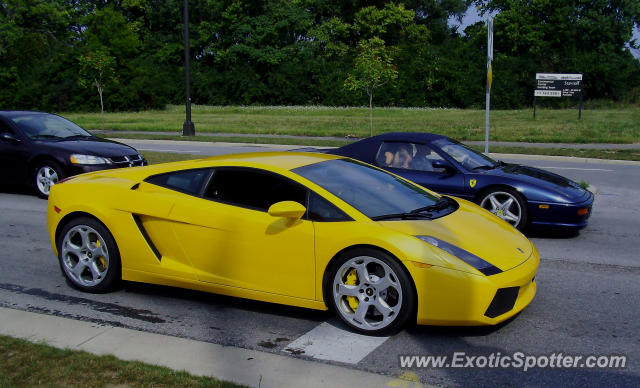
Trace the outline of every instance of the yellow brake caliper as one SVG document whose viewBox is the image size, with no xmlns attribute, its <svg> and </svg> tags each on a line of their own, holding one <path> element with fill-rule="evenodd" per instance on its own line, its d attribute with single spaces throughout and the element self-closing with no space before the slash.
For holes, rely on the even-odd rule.
<svg viewBox="0 0 640 388">
<path fill-rule="evenodd" d="M 351 269 L 349 273 L 347 275 L 345 283 L 347 285 L 355 286 L 357 282 L 357 274 L 355 269 Z M 350 307 L 353 311 L 356 311 L 358 307 L 359 303 L 359 301 L 357 297 L 351 296 L 347 296 L 347 301 Z"/>
<path fill-rule="evenodd" d="M 101 256 L 98 258 L 101 265 L 101 270 L 105 269 L 107 264 L 105 259 L 104 256 Z M 96 247 L 100 247 L 101 245 L 100 240 L 96 240 Z"/>
</svg>

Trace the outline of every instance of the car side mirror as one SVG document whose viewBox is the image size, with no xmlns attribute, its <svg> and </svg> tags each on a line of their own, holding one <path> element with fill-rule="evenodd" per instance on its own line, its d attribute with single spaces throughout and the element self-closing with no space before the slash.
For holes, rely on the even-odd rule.
<svg viewBox="0 0 640 388">
<path fill-rule="evenodd" d="M 13 143 L 13 144 L 17 144 L 20 143 L 20 139 L 19 139 L 12 134 L 7 132 L 3 132 L 1 133 L 0 134 L 0 140 Z"/>
<path fill-rule="evenodd" d="M 270 206 L 268 210 L 268 214 L 274 217 L 283 217 L 291 219 L 296 220 L 302 217 L 306 211 L 305 207 L 299 203 L 294 201 L 282 201 L 274 204 Z"/>
<path fill-rule="evenodd" d="M 435 169 L 439 169 L 443 170 L 448 173 L 452 173 L 456 171 L 454 167 L 449 163 L 443 160 L 434 160 L 436 161 L 432 161 L 432 167 Z"/>
</svg>

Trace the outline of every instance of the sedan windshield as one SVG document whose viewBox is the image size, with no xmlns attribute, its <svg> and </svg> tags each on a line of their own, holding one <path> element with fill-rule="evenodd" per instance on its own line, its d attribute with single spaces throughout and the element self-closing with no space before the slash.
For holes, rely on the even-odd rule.
<svg viewBox="0 0 640 388">
<path fill-rule="evenodd" d="M 453 140 L 447 139 L 440 139 L 431 143 L 453 158 L 465 168 L 474 171 L 485 169 L 492 169 L 499 165 L 499 163 L 489 157 L 470 148 L 463 144 Z"/>
<path fill-rule="evenodd" d="M 317 163 L 297 168 L 292 171 L 322 187 L 346 202 L 367 216 L 374 219 L 399 218 L 406 218 L 426 216 L 423 211 L 432 209 L 436 210 L 443 205 L 439 202 L 440 198 L 417 186 L 386 172 L 356 161 L 345 159 L 337 159 Z"/>
<path fill-rule="evenodd" d="M 29 114 L 11 116 L 10 118 L 30 139 L 65 139 L 77 137 L 79 138 L 86 137 L 93 137 L 87 131 L 70 121 L 58 116 L 44 113 L 27 113 Z"/>
</svg>

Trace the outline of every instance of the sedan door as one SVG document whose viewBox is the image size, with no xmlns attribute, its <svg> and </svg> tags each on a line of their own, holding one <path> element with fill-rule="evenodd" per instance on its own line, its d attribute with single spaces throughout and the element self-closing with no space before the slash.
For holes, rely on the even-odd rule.
<svg viewBox="0 0 640 388">
<path fill-rule="evenodd" d="M 4 182 L 11 184 L 24 184 L 28 178 L 28 166 L 29 152 L 28 147 L 24 139 L 6 123 L 0 117 L 0 172 Z"/>
<path fill-rule="evenodd" d="M 297 220 L 271 216 L 266 212 L 273 203 L 288 200 L 295 201 L 307 206 L 307 190 L 300 185 L 280 175 L 253 168 L 228 167 L 215 169 L 202 198 L 185 196 L 174 205 L 169 217 L 174 221 L 173 230 L 183 249 L 193 266 L 200 281 L 307 299 L 315 299 L 315 264 L 313 223 L 305 218 Z"/>
</svg>

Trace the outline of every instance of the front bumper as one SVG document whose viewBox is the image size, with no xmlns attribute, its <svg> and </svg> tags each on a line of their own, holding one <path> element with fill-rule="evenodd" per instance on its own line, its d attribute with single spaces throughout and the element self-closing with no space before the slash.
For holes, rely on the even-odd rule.
<svg viewBox="0 0 640 388">
<path fill-rule="evenodd" d="M 121 168 L 140 166 L 148 165 L 146 159 L 142 159 L 133 163 L 120 163 L 108 164 L 92 165 L 74 164 L 70 164 L 65 168 L 66 176 L 72 176 L 91 172 Z"/>
<path fill-rule="evenodd" d="M 525 262 L 510 270 L 491 276 L 478 275 L 442 267 L 421 268 L 413 266 L 409 263 L 408 268 L 415 282 L 418 296 L 417 323 L 428 325 L 451 325 L 458 326 L 495 325 L 513 316 L 524 309 L 533 299 L 536 293 L 537 287 L 535 279 L 539 263 L 539 256 L 536 248 Z"/>
<path fill-rule="evenodd" d="M 589 217 L 591 216 L 594 199 L 593 193 L 584 201 L 576 203 L 565 204 L 529 201 L 529 209 L 531 216 L 531 225 L 532 229 L 542 229 L 558 227 L 558 228 L 579 230 L 587 226 Z M 582 209 L 588 209 L 586 214 L 581 215 L 577 212 Z"/>
</svg>

